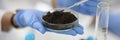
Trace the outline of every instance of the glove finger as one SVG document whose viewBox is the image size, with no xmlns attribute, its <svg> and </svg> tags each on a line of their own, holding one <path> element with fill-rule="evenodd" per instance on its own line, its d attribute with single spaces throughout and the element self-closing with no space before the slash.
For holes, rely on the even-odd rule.
<svg viewBox="0 0 120 40">
<path fill-rule="evenodd" d="M 58 32 L 57 33 L 65 34 L 75 36 L 78 34 L 73 30 L 72 29 L 68 31 Z"/>
<path fill-rule="evenodd" d="M 68 7 L 81 0 L 57 0 L 57 4 L 59 5 L 56 5 L 60 8 Z"/>
<path fill-rule="evenodd" d="M 77 33 L 73 30 L 72 29 L 64 31 L 59 32 L 53 31 L 47 29 L 47 31 L 57 33 L 62 34 L 75 36 Z"/>
<path fill-rule="evenodd" d="M 73 28 L 73 29 L 76 33 L 81 34 L 85 33 L 82 31 L 84 30 L 82 26 L 79 24 L 77 25 Z"/>
<path fill-rule="evenodd" d="M 100 1 L 93 1 L 91 0 L 86 2 L 85 1 L 84 5 L 96 7 L 97 5 Z"/>
<path fill-rule="evenodd" d="M 80 6 L 80 12 L 81 12 L 85 14 L 95 16 L 96 14 L 97 7 L 87 6 L 88 5 L 84 5 Z"/>
<path fill-rule="evenodd" d="M 43 25 L 39 22 L 34 22 L 31 26 L 36 29 L 43 34 L 46 32 L 46 31 Z"/>
<path fill-rule="evenodd" d="M 92 1 L 99 2 L 103 0 L 90 0 L 88 1 Z"/>
</svg>

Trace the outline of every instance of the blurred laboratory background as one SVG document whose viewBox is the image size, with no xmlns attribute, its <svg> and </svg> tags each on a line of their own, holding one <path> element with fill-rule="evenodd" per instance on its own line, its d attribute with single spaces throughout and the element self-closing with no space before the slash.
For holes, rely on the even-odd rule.
<svg viewBox="0 0 120 40">
<path fill-rule="evenodd" d="M 9 33 L 12 35 L 6 36 L 2 36 L 4 35 L 0 34 L 0 40 L 2 40 L 3 37 L 6 37 L 6 40 L 14 40 L 18 39 L 21 40 L 25 40 L 25 35 L 29 32 L 30 32 L 34 33 L 35 37 L 35 40 L 76 40 L 85 39 L 89 36 L 93 36 L 94 34 L 94 23 L 95 21 L 93 16 L 83 15 L 85 14 L 79 14 L 79 20 L 80 18 L 79 22 L 83 27 L 84 25 L 84 34 L 83 35 L 71 36 L 72 35 L 59 34 L 51 32 L 48 32 L 44 34 L 42 34 L 36 30 L 29 27 L 24 28 L 20 29 L 18 29 L 12 28 L 11 32 Z M 0 0 L 0 10 L 7 10 L 14 11 L 18 9 L 35 9 L 40 10 L 46 12 L 54 8 L 52 4 L 52 0 Z M 120 11 L 120 7 L 119 9 L 120 5 L 120 0 L 103 0 L 110 3 L 110 8 L 111 6 L 110 10 L 111 9 L 110 11 L 114 11 L 117 10 Z M 108 34 L 108 40 L 120 40 L 120 37 L 113 33 L 109 31 Z M 16 35 L 19 37 L 11 37 L 15 35 Z M 97 36 L 101 36 L 98 32 Z M 99 39 L 97 40 L 103 40 L 101 39 L 97 38 Z M 115 10 L 113 10 L 114 8 Z M 9 39 L 10 38 L 12 39 Z"/>
</svg>

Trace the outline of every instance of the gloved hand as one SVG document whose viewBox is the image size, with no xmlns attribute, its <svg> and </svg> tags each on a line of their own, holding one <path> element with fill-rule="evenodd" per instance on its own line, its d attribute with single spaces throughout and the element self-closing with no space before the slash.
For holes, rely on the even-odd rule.
<svg viewBox="0 0 120 40">
<path fill-rule="evenodd" d="M 89 15 L 95 16 L 96 14 L 97 8 L 97 4 L 102 0 L 88 0 L 88 1 L 84 3 L 79 6 L 74 6 L 76 7 L 70 8 L 78 12 Z M 74 4 L 75 3 L 76 3 L 82 0 L 57 0 L 58 8 L 63 8 L 68 7 Z"/>
<path fill-rule="evenodd" d="M 16 24 L 17 22 L 18 26 L 22 27 L 29 26 L 35 29 L 44 34 L 46 31 L 50 31 L 46 29 L 42 24 L 42 19 L 41 21 L 42 16 L 46 14 L 45 12 L 40 11 L 32 9 L 26 9 L 24 10 L 18 10 L 17 14 L 15 16 Z M 54 32 L 57 33 L 66 34 L 70 35 L 83 34 L 83 30 L 82 26 L 78 24 L 79 25 L 75 25 L 77 26 L 72 29 L 68 31 L 58 32 Z"/>
<path fill-rule="evenodd" d="M 83 27 L 79 24 L 78 23 L 75 27 L 67 31 L 57 32 L 54 33 L 59 33 L 63 34 L 70 35 L 74 36 L 78 34 L 83 34 L 84 33 L 83 29 L 84 31 Z M 52 30 L 52 32 L 53 32 L 53 31 Z"/>
<path fill-rule="evenodd" d="M 15 16 L 16 23 L 17 23 L 19 27 L 24 27 L 29 26 L 37 30 L 43 34 L 47 31 L 45 29 L 44 26 L 40 23 L 42 22 L 41 18 L 43 14 L 44 16 L 45 12 L 40 11 L 33 9 L 24 9 L 26 10 L 21 9 L 19 10 L 18 10 L 17 14 Z"/>
</svg>

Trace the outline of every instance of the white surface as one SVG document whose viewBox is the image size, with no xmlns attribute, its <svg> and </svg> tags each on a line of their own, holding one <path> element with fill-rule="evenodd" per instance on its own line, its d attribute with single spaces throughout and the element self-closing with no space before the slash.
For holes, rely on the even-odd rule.
<svg viewBox="0 0 120 40">
<path fill-rule="evenodd" d="M 36 9 L 46 12 L 52 9 L 53 9 L 52 6 L 47 4 L 43 2 L 40 2 L 36 3 L 35 9 Z"/>
<path fill-rule="evenodd" d="M 10 10 L 22 9 L 20 8 L 24 9 L 30 9 L 34 8 L 37 1 L 35 0 L 0 0 L 2 4 L 1 7 L 2 5 L 3 9 Z"/>
</svg>

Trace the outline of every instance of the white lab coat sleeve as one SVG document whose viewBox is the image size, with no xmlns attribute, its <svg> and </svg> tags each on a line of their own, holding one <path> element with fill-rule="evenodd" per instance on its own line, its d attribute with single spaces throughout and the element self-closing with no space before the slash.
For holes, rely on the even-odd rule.
<svg viewBox="0 0 120 40">
<path fill-rule="evenodd" d="M 3 16 L 5 11 L 4 10 L 0 10 L 0 33 L 1 31 L 1 26 L 2 16 Z"/>
</svg>

